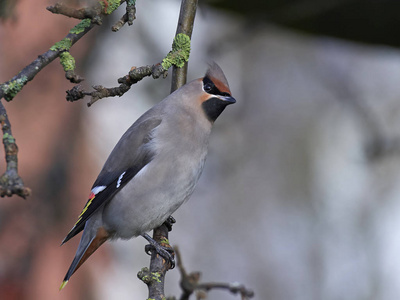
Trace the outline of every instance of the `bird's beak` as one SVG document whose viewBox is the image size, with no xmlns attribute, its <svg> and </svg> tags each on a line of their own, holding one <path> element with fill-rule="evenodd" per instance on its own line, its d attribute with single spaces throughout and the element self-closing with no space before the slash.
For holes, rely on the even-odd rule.
<svg viewBox="0 0 400 300">
<path fill-rule="evenodd" d="M 220 96 L 219 94 L 218 98 L 225 102 L 226 102 L 227 105 L 236 103 L 236 99 L 231 96 Z"/>
</svg>

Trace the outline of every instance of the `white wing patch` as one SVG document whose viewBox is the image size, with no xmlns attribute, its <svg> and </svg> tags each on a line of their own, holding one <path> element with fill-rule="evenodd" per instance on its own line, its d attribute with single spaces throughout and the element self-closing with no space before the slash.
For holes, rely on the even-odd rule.
<svg viewBox="0 0 400 300">
<path fill-rule="evenodd" d="M 121 181 L 123 177 L 126 172 L 123 172 L 119 177 L 117 183 L 116 188 L 119 188 L 121 184 Z"/>
<path fill-rule="evenodd" d="M 91 190 L 94 195 L 96 195 L 100 192 L 104 190 L 106 187 L 107 186 L 97 186 L 95 187 Z"/>
</svg>

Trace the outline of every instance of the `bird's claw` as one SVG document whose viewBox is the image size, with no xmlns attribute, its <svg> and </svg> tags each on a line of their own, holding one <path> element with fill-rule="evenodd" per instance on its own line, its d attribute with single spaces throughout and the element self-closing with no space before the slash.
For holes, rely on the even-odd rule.
<svg viewBox="0 0 400 300">
<path fill-rule="evenodd" d="M 174 252 L 174 250 L 170 247 L 162 246 L 158 244 L 155 246 L 151 244 L 147 244 L 146 246 L 145 244 L 145 250 L 146 254 L 151 255 L 153 251 L 154 251 L 165 259 L 170 265 L 172 270 L 175 266 L 175 261 L 173 256 Z"/>
<path fill-rule="evenodd" d="M 150 255 L 154 251 L 162 257 L 170 264 L 170 268 L 172 269 L 175 267 L 174 252 L 173 248 L 170 246 L 162 246 L 147 234 L 146 233 L 141 235 L 151 244 L 149 244 L 145 246 L 145 250 L 146 254 Z"/>
<path fill-rule="evenodd" d="M 147 255 L 151 255 L 151 251 L 155 248 L 151 246 L 153 245 L 148 244 L 146 245 L 145 246 L 145 252 Z"/>
</svg>

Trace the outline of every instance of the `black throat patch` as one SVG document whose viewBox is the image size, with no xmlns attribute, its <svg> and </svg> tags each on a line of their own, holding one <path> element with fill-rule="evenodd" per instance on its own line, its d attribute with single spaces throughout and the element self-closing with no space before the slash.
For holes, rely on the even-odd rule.
<svg viewBox="0 0 400 300">
<path fill-rule="evenodd" d="M 202 107 L 204 111 L 205 115 L 206 115 L 210 122 L 214 122 L 223 111 L 228 104 L 227 102 L 215 97 L 214 97 L 207 100 L 202 103 Z"/>
</svg>

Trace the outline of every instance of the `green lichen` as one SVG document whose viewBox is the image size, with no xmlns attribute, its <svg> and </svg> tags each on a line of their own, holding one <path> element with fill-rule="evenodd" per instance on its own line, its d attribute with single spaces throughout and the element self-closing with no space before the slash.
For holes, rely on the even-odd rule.
<svg viewBox="0 0 400 300">
<path fill-rule="evenodd" d="M 74 70 L 75 68 L 75 60 L 73 56 L 67 51 L 60 53 L 60 62 L 63 67 L 64 71 Z"/>
<path fill-rule="evenodd" d="M 15 138 L 11 135 L 7 133 L 6 132 L 3 136 L 3 140 L 8 142 L 9 143 L 15 143 Z"/>
<path fill-rule="evenodd" d="M 157 272 L 151 272 L 152 276 L 153 277 L 151 277 L 153 281 L 161 282 L 160 278 L 161 276 L 161 274 Z"/>
<path fill-rule="evenodd" d="M 163 60 L 162 62 L 162 66 L 165 70 L 169 69 L 172 65 L 174 65 L 180 68 L 184 66 L 184 64 L 188 61 L 190 53 L 190 42 L 191 44 L 190 38 L 186 34 L 180 33 L 175 38 L 172 45 L 172 49 Z"/>
<path fill-rule="evenodd" d="M 54 44 L 50 49 L 50 50 L 55 51 L 69 50 L 72 45 L 72 41 L 68 38 L 64 38 L 64 39 Z"/>
<path fill-rule="evenodd" d="M 2 85 L 1 86 L 2 89 L 5 94 L 4 98 L 5 98 L 6 101 L 11 101 L 23 87 L 27 82 L 28 80 L 29 79 L 25 76 L 21 76 L 20 78 L 16 79 Z"/>
<path fill-rule="evenodd" d="M 167 244 L 169 245 L 169 240 L 166 238 L 162 238 L 161 240 L 160 238 L 160 243 Z"/>
<path fill-rule="evenodd" d="M 102 7 L 106 14 L 110 14 L 114 11 L 120 6 L 121 2 L 121 0 L 108 0 L 107 3 L 108 3 L 107 6 L 103 0 L 101 3 Z"/>
<path fill-rule="evenodd" d="M 152 282 L 161 282 L 160 277 L 163 275 L 159 272 L 149 272 L 149 269 L 145 267 L 140 270 L 137 275 L 139 279 L 146 283 L 146 284 L 150 284 Z"/>
<path fill-rule="evenodd" d="M 149 275 L 145 275 L 140 279 L 143 281 L 147 283 L 149 283 L 153 281 L 154 283 L 154 281 L 159 282 L 161 282 L 160 277 L 162 275 L 156 272 L 151 272 L 151 276 Z"/>
<path fill-rule="evenodd" d="M 143 282 L 148 283 L 146 282 L 150 282 L 150 277 L 147 275 L 145 275 L 140 278 Z"/>
<path fill-rule="evenodd" d="M 83 20 L 69 31 L 72 34 L 77 34 L 81 33 L 87 28 L 91 25 L 91 19 L 88 18 Z"/>
</svg>

